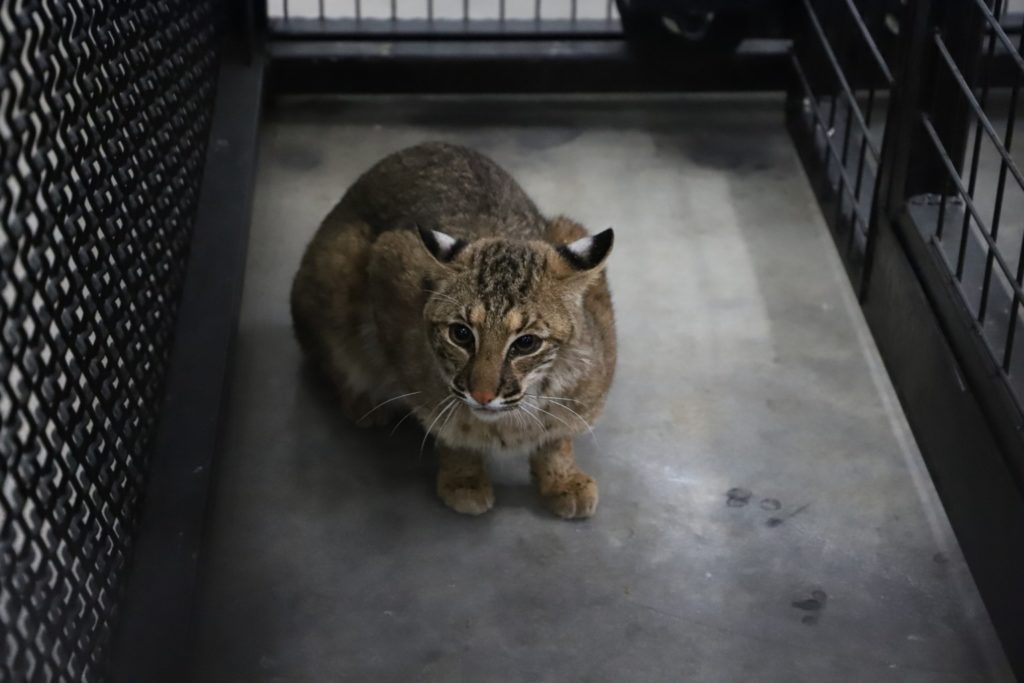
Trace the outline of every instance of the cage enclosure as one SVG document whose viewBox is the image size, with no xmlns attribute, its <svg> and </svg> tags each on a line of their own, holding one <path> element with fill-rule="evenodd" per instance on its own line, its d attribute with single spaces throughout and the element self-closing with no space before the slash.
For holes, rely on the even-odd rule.
<svg viewBox="0 0 1024 683">
<path fill-rule="evenodd" d="M 999 0 L 806 0 L 740 3 L 585 0 L 227 0 L 118 3 L 0 1 L 0 607 L 1 681 L 582 680 L 1007 681 L 1024 672 L 1024 178 L 1014 138 L 1023 65 L 1024 7 Z M 546 215 L 569 214 L 595 232 L 611 225 L 618 241 L 609 268 L 620 345 L 618 370 L 603 418 L 576 446 L 578 459 L 602 484 L 600 508 L 591 520 L 569 524 L 545 514 L 516 459 L 492 462 L 498 506 L 481 518 L 461 518 L 437 503 L 430 486 L 436 463 L 418 426 L 363 430 L 348 424 L 300 356 L 288 314 L 288 290 L 305 244 L 350 183 L 385 154 L 430 139 L 478 148 L 511 172 Z"/>
</svg>

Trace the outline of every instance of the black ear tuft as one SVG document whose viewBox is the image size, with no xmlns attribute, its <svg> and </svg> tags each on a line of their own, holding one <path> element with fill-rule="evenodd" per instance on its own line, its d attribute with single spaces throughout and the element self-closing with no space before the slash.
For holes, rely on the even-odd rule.
<svg viewBox="0 0 1024 683">
<path fill-rule="evenodd" d="M 558 247 L 558 252 L 569 264 L 575 271 L 584 271 L 591 270 L 603 264 L 612 249 L 614 238 L 613 229 L 609 228 L 596 235 L 585 237 L 566 245 Z"/>
<path fill-rule="evenodd" d="M 417 229 L 424 245 L 430 254 L 440 263 L 449 263 L 466 246 L 466 242 L 439 231 L 427 229 L 417 225 Z"/>
</svg>

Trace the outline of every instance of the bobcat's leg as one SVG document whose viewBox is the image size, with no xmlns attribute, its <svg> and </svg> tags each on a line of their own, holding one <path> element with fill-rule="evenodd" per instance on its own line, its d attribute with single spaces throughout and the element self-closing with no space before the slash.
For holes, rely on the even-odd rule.
<svg viewBox="0 0 1024 683">
<path fill-rule="evenodd" d="M 437 493 L 444 503 L 455 511 L 465 514 L 478 515 L 488 511 L 494 504 L 493 490 L 482 456 L 478 454 L 438 444 L 439 468 L 437 476 Z"/>
<path fill-rule="evenodd" d="M 532 455 L 530 460 L 531 474 L 546 506 L 557 515 L 565 519 L 589 518 L 595 512 L 598 502 L 598 486 L 594 479 L 577 467 L 573 455 L 572 442 L 567 439 L 562 439 L 542 447 Z"/>
</svg>

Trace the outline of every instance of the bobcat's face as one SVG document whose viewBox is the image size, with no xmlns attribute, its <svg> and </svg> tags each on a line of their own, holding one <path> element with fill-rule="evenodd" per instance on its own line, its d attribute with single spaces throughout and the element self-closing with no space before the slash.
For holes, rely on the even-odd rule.
<svg viewBox="0 0 1024 683">
<path fill-rule="evenodd" d="M 532 403 L 528 398 L 545 394 L 545 381 L 562 351 L 573 343 L 574 331 L 582 318 L 582 294 L 602 266 L 612 246 L 611 230 L 558 248 L 543 242 L 519 242 L 497 239 L 481 240 L 468 245 L 437 231 L 421 231 L 425 246 L 444 268 L 440 277 L 425 287 L 430 293 L 424 312 L 430 346 L 439 371 L 449 390 L 481 420 L 496 420 Z"/>
</svg>

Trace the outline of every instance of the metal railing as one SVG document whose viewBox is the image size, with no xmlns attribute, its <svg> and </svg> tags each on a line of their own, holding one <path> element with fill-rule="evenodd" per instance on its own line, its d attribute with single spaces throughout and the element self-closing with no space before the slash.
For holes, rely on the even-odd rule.
<svg viewBox="0 0 1024 683">
<path fill-rule="evenodd" d="M 1024 326 L 1024 155 L 1013 147 L 1024 68 L 1024 37 L 1018 8 L 1005 2 L 978 0 L 900 2 L 803 0 L 793 56 L 795 78 L 786 103 L 790 129 L 922 450 L 1010 660 L 1018 673 L 1024 675 L 1024 545 Z"/>
<path fill-rule="evenodd" d="M 357 38 L 380 37 L 400 38 L 483 37 L 507 37 L 511 38 L 564 36 L 589 37 L 616 35 L 621 32 L 614 0 L 392 0 L 268 0 L 266 8 L 268 25 L 272 34 L 292 38 Z"/>
<path fill-rule="evenodd" d="M 790 123 L 806 162 L 820 168 L 817 191 L 826 205 L 826 212 L 840 248 L 855 280 L 862 286 L 866 275 L 870 221 L 884 142 L 886 105 L 894 80 L 890 64 L 894 25 L 898 26 L 899 16 L 887 12 L 884 3 L 861 3 L 862 7 L 851 0 L 826 1 L 801 0 L 798 15 L 800 39 L 791 56 L 796 83 L 789 96 Z"/>
<path fill-rule="evenodd" d="M 939 173 L 938 192 L 915 193 L 908 198 L 914 223 L 954 282 L 964 305 L 969 309 L 977 335 L 983 340 L 1020 406 L 1024 407 L 1024 356 L 1021 309 L 1024 304 L 1024 217 L 1024 172 L 1012 153 L 1021 81 L 1024 76 L 1024 32 L 1011 39 L 999 23 L 996 12 L 979 0 L 972 0 L 957 12 L 949 15 L 941 29 L 932 34 L 929 47 L 934 78 L 930 100 L 917 112 L 920 144 L 910 162 L 922 160 Z M 958 49 L 958 26 L 981 26 L 984 46 L 980 57 L 974 49 Z M 950 110 L 965 112 L 963 124 L 968 132 L 966 141 L 942 136 L 945 114 Z M 992 81 L 997 56 L 1012 67 L 1007 90 L 996 93 Z"/>
</svg>

